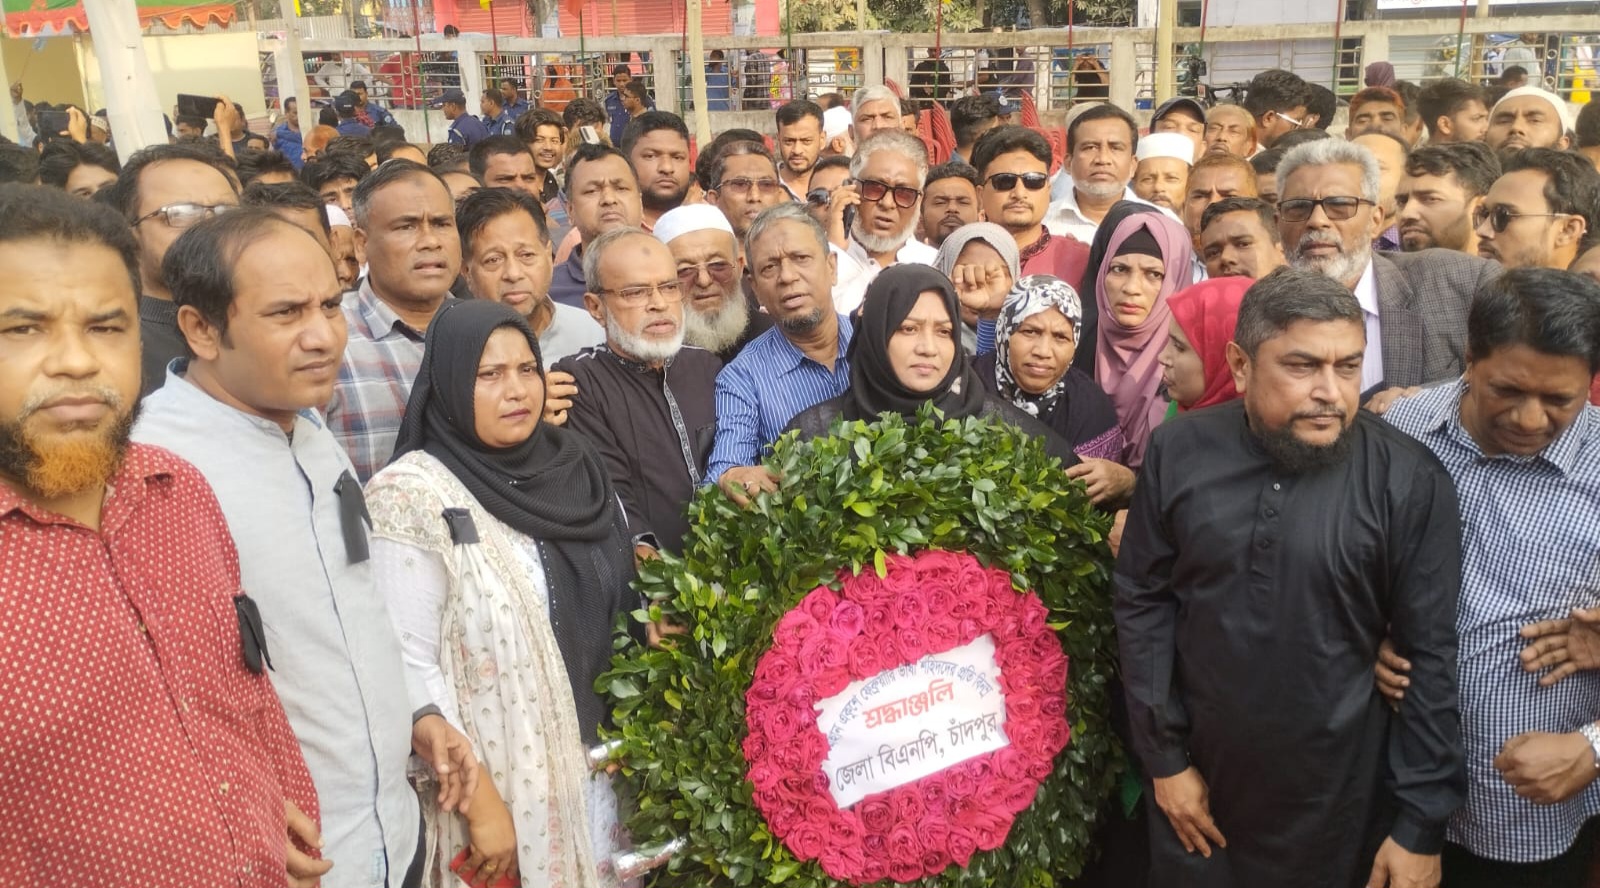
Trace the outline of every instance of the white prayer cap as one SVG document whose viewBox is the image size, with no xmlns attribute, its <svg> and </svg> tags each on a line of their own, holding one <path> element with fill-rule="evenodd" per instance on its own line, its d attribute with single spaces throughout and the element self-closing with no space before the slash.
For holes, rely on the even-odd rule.
<svg viewBox="0 0 1600 888">
<path fill-rule="evenodd" d="M 847 108 L 841 106 L 828 109 L 824 112 L 823 133 L 824 139 L 830 141 L 835 138 L 846 133 L 853 121 L 851 113 Z"/>
<path fill-rule="evenodd" d="M 716 230 L 725 232 L 737 240 L 735 233 L 723 212 L 714 205 L 700 203 L 683 205 L 662 215 L 652 228 L 652 233 L 662 244 L 668 244 L 681 235 L 704 230 Z"/>
<path fill-rule="evenodd" d="M 343 209 L 337 205 L 325 204 L 324 206 L 329 225 L 331 227 L 353 227 L 350 219 Z"/>
<path fill-rule="evenodd" d="M 1525 96 L 1534 96 L 1542 99 L 1553 107 L 1561 123 L 1563 135 L 1576 128 L 1571 110 L 1567 103 L 1554 94 L 1535 86 L 1523 86 L 1509 91 L 1496 103 L 1495 110 L 1508 100 Z"/>
<path fill-rule="evenodd" d="M 1141 161 L 1152 158 L 1171 158 L 1181 160 L 1188 164 L 1192 165 L 1194 157 L 1194 141 L 1186 135 L 1170 132 L 1160 132 L 1139 137 L 1135 160 Z"/>
</svg>

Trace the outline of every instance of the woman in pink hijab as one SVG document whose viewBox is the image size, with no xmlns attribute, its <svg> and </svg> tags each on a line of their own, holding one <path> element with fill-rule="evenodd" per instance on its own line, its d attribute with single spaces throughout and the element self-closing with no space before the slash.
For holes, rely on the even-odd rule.
<svg viewBox="0 0 1600 888">
<path fill-rule="evenodd" d="M 1124 465 L 1139 468 L 1152 430 L 1162 420 L 1168 404 L 1160 395 L 1163 371 L 1159 359 L 1167 341 L 1171 312 L 1167 303 L 1171 295 L 1190 286 L 1193 272 L 1191 240 L 1182 225 L 1160 213 L 1136 213 L 1118 222 L 1109 239 L 1104 261 L 1096 272 L 1095 296 L 1100 319 L 1095 358 L 1095 378 L 1113 402 L 1125 440 Z"/>
</svg>

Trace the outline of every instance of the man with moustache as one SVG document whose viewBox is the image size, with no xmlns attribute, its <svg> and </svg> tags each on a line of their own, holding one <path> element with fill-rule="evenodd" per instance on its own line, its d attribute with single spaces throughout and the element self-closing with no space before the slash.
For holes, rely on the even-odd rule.
<svg viewBox="0 0 1600 888">
<path fill-rule="evenodd" d="M 693 171 L 689 158 L 689 134 L 684 121 L 675 113 L 653 110 L 647 111 L 632 119 L 624 130 L 620 149 L 627 157 L 638 179 L 642 209 L 641 226 L 647 233 L 661 215 L 682 205 L 687 195 Z"/>
<path fill-rule="evenodd" d="M 456 218 L 462 253 L 462 273 L 474 298 L 504 303 L 523 315 L 539 340 L 541 355 L 553 362 L 604 341 L 604 330 L 582 309 L 554 302 L 549 295 L 553 269 L 550 237 L 539 201 L 525 192 L 501 188 L 485 188 L 467 196 L 456 206 Z M 553 387 L 557 380 L 547 380 L 547 387 Z"/>
<path fill-rule="evenodd" d="M 1207 155 L 1193 165 L 1186 183 L 1186 192 L 1180 213 L 1181 220 L 1192 235 L 1199 235 L 1202 215 L 1207 207 L 1226 198 L 1237 197 L 1258 197 L 1258 180 L 1250 163 L 1234 155 L 1222 153 Z"/>
<path fill-rule="evenodd" d="M 715 380 L 723 364 L 710 352 L 685 343 L 685 290 L 668 248 L 640 229 L 615 229 L 600 236 L 585 252 L 586 278 L 592 285 L 585 298 L 590 316 L 606 330 L 606 342 L 556 363 L 553 369 L 571 374 L 582 394 L 569 410 L 568 427 L 586 436 L 601 454 L 622 505 L 636 546 L 677 553 L 688 530 L 687 505 L 703 479 L 716 431 Z"/>
<path fill-rule="evenodd" d="M 432 169 L 404 160 L 391 160 L 372 172 L 357 188 L 353 198 L 356 239 L 368 259 L 368 272 L 359 290 L 342 304 L 348 330 L 348 342 L 333 393 L 324 412 L 328 427 L 349 455 L 358 479 L 364 482 L 389 461 L 414 379 L 421 362 L 426 327 L 447 299 L 461 267 L 460 241 L 455 225 L 455 205 L 445 184 Z"/>
<path fill-rule="evenodd" d="M 926 179 L 919 228 L 921 241 L 937 249 L 951 233 L 964 225 L 979 221 L 981 212 L 978 200 L 979 181 L 975 170 L 968 163 L 955 161 L 930 168 Z"/>
<path fill-rule="evenodd" d="M 1248 110 L 1238 105 L 1224 104 L 1211 109 L 1207 116 L 1204 138 L 1206 147 L 1205 154 L 1229 154 L 1246 160 L 1258 152 L 1256 122 Z"/>
<path fill-rule="evenodd" d="M 316 411 L 330 397 L 347 337 L 339 287 L 324 249 L 299 226 L 261 208 L 247 208 L 192 227 L 170 250 L 163 268 L 192 357 L 173 362 L 166 385 L 147 399 L 132 438 L 170 451 L 194 465 L 212 486 L 238 549 L 243 584 L 258 604 L 273 650 L 273 680 L 319 793 L 326 858 L 346 865 L 321 877 L 325 888 L 376 884 L 396 888 L 420 885 L 423 873 L 422 813 L 406 772 L 413 750 L 431 762 L 445 785 L 438 801 L 447 812 L 472 797 L 477 769 L 469 741 L 431 705 L 425 689 L 407 683 L 398 642 L 369 566 L 362 497 L 348 459 Z"/>
<path fill-rule="evenodd" d="M 309 884 L 330 868 L 313 850 L 319 846 L 317 792 L 266 670 L 270 656 L 255 601 L 242 592 L 239 561 L 222 511 L 199 470 L 162 449 L 129 442 L 140 393 L 139 292 L 142 249 L 116 211 L 52 188 L 0 186 L 0 258 L 9 272 L 0 279 L 0 540 L 4 543 L 0 660 L 0 777 L 11 790 L 10 815 L 0 830 L 0 882 L 10 885 L 56 884 L 70 865 L 68 881 L 101 885 L 234 885 L 251 888 Z"/>
<path fill-rule="evenodd" d="M 1364 313 L 1369 347 L 1360 368 L 1361 390 L 1370 394 L 1378 387 L 1407 387 L 1458 376 L 1465 363 L 1466 318 L 1474 292 L 1501 271 L 1495 263 L 1447 250 L 1425 250 L 1414 253 L 1376 253 L 1371 240 L 1384 223 L 1379 201 L 1379 173 L 1376 158 L 1360 144 L 1327 139 L 1294 147 L 1279 164 L 1279 232 L 1292 267 L 1317 271 L 1343 284 L 1354 293 Z"/>
<path fill-rule="evenodd" d="M 886 86 L 880 84 L 858 89 L 851 97 L 851 134 L 854 145 L 858 148 L 869 138 L 877 132 L 900 127 L 901 110 L 899 98 Z"/>
<path fill-rule="evenodd" d="M 1359 406 L 1365 312 L 1346 287 L 1312 271 L 1281 269 L 1255 283 L 1244 297 L 1226 357 L 1241 400 L 1167 420 L 1155 430 L 1130 510 L 1114 575 L 1115 613 L 1134 750 L 1147 776 L 1152 886 L 1347 888 L 1435 888 L 1447 823 L 1465 794 L 1466 779 L 1457 706 L 1455 614 L 1461 586 L 1461 553 L 1455 485 L 1431 452 Z M 1411 686 L 1395 713 L 1372 688 L 1371 671 L 1386 634 L 1412 663 Z"/>
<path fill-rule="evenodd" d="M 732 361 L 749 342 L 772 327 L 772 319 L 747 298 L 744 288 L 744 263 L 737 240 L 725 217 L 715 208 L 703 204 L 685 205 L 662 216 L 652 234 L 671 250 L 680 283 L 685 287 L 684 338 L 687 344 L 713 352 L 724 365 Z"/>
<path fill-rule="evenodd" d="M 164 383 L 168 362 L 185 354 L 183 340 L 176 323 L 177 311 L 160 272 L 165 255 L 182 231 L 210 215 L 227 211 L 239 205 L 238 189 L 214 152 L 197 145 L 156 145 L 136 152 L 120 170 L 117 181 L 107 188 L 105 197 L 131 227 L 139 247 L 140 288 L 139 301 L 143 393 L 154 391 Z"/>
<path fill-rule="evenodd" d="M 1050 145 L 1041 134 L 1019 125 L 995 128 L 980 138 L 974 147 L 972 158 L 981 181 L 980 200 L 985 219 L 1006 229 L 1016 242 L 1022 276 L 1051 275 L 1069 281 L 1081 280 L 1088 262 L 1089 246 L 1071 237 L 1052 234 L 1043 222 L 1049 207 L 1048 171 L 1052 156 Z"/>
<path fill-rule="evenodd" d="M 1259 280 L 1287 263 L 1274 208 L 1259 199 L 1250 197 L 1229 197 L 1208 206 L 1203 213 L 1197 251 L 1209 277 L 1241 276 Z"/>
<path fill-rule="evenodd" d="M 846 391 L 850 377 L 848 352 L 854 328 L 846 317 L 836 312 L 831 292 L 837 261 L 823 229 L 800 205 L 790 202 L 769 209 L 756 219 L 745 241 L 747 265 L 757 300 L 774 322 L 774 327 L 751 342 L 716 378 L 716 438 L 705 480 L 714 482 L 736 503 L 744 507 L 760 492 L 776 490 L 776 479 L 760 464 L 764 452 L 798 413 Z"/>
<path fill-rule="evenodd" d="M 836 310 L 849 315 L 859 307 L 867 287 L 882 269 L 904 263 L 932 265 L 938 251 L 913 237 L 919 221 L 922 191 L 928 170 L 926 146 L 918 137 L 897 129 L 883 129 L 863 141 L 851 161 L 851 183 L 835 191 L 833 202 L 838 230 L 833 231 L 832 249 L 838 266 L 838 280 L 833 293 Z M 842 208 L 854 206 L 856 211 L 848 231 L 843 231 Z"/>
<path fill-rule="evenodd" d="M 810 187 L 810 174 L 820 156 L 823 146 L 823 127 L 824 113 L 820 106 L 801 98 L 782 105 L 776 112 L 777 146 L 782 162 L 778 177 L 792 200 L 803 201 Z"/>
<path fill-rule="evenodd" d="M 579 245 L 557 266 L 552 279 L 550 297 L 558 303 L 581 308 L 587 287 L 583 279 L 582 245 L 608 230 L 638 226 L 642 218 L 642 204 L 638 179 L 625 155 L 610 146 L 584 143 L 578 146 L 567 165 L 566 200 L 571 222 L 579 237 Z"/>
<path fill-rule="evenodd" d="M 737 236 L 742 238 L 756 218 L 766 209 L 790 199 L 779 177 L 777 164 L 763 142 L 745 138 L 734 138 L 717 147 L 709 168 L 706 202 L 721 209 Z"/>
<path fill-rule="evenodd" d="M 1176 133 L 1154 133 L 1141 138 L 1136 154 L 1136 165 L 1132 186 L 1135 194 L 1141 199 L 1176 213 L 1184 202 L 1188 177 L 1193 161 L 1193 141 L 1184 135 Z"/>
<path fill-rule="evenodd" d="M 1572 114 L 1566 102 L 1558 96 L 1537 87 L 1525 86 L 1511 90 L 1497 102 L 1491 110 L 1489 125 L 1484 138 L 1489 147 L 1502 156 L 1527 148 L 1547 148 L 1563 150 L 1569 147 L 1569 133 L 1575 128 Z"/>
<path fill-rule="evenodd" d="M 1057 177 L 1051 191 L 1051 202 L 1044 223 L 1054 235 L 1071 237 L 1084 243 L 1092 243 L 1099 223 L 1118 200 L 1141 200 L 1129 187 L 1134 169 L 1139 137 L 1137 122 L 1125 111 L 1112 104 L 1097 104 L 1075 117 L 1067 126 L 1067 156 L 1063 175 Z"/>
<path fill-rule="evenodd" d="M 470 149 L 468 159 L 470 172 L 487 188 L 503 188 L 516 189 L 537 197 L 542 186 L 542 176 L 527 145 L 514 136 L 496 134 L 481 140 Z"/>
<path fill-rule="evenodd" d="M 1600 174 L 1587 159 L 1574 153 L 1532 147 L 1504 156 L 1503 172 L 1488 191 L 1474 216 L 1479 256 L 1499 262 L 1504 268 L 1539 267 L 1566 270 L 1578 256 L 1579 246 L 1587 233 L 1600 227 Z"/>
<path fill-rule="evenodd" d="M 1406 161 L 1406 174 L 1395 193 L 1402 250 L 1412 252 L 1432 248 L 1449 249 L 1469 255 L 1477 255 L 1479 242 L 1472 223 L 1485 195 L 1500 173 L 1501 165 L 1495 154 L 1480 142 L 1446 142 L 1426 145 L 1411 154 Z"/>
</svg>

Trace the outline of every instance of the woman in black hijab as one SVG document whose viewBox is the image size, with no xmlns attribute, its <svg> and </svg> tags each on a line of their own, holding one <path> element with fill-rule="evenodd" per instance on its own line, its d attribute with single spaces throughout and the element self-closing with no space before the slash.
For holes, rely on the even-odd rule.
<svg viewBox="0 0 1600 888">
<path fill-rule="evenodd" d="M 1122 200 L 1114 204 L 1098 226 L 1091 246 L 1083 280 L 1079 282 L 1077 292 L 1089 295 L 1083 299 L 1082 336 L 1079 340 L 1072 366 L 1095 379 L 1095 356 L 1099 324 L 1098 307 L 1092 297 L 1097 291 L 1098 273 L 1102 264 L 1106 261 L 1112 235 L 1123 220 L 1134 214 L 1160 212 L 1156 206 L 1141 202 Z"/>
<path fill-rule="evenodd" d="M 836 419 L 874 421 L 886 413 L 912 418 L 922 404 L 930 402 L 948 418 L 997 417 L 1042 440 L 1047 452 L 1071 466 L 1079 461 L 1068 442 L 1046 426 L 1009 403 L 988 393 L 959 342 L 959 300 L 949 279 L 932 267 L 914 264 L 892 266 L 877 276 L 866 291 L 860 320 L 848 354 L 851 384 L 845 393 L 802 412 L 788 426 L 806 438 L 826 436 Z"/>
<path fill-rule="evenodd" d="M 608 708 L 592 687 L 613 656 L 612 630 L 620 615 L 640 606 L 629 585 L 636 572 L 626 524 L 600 458 L 581 435 L 541 422 L 545 385 L 537 338 L 521 315 L 498 303 L 474 300 L 448 303 L 432 320 L 392 462 L 372 479 L 365 494 L 373 525 L 372 568 L 390 608 L 413 681 L 469 737 L 486 772 L 465 819 L 444 815 L 438 824 L 444 860 L 468 852 L 462 875 L 472 878 L 536 873 L 553 861 L 570 873 L 594 872 L 610 855 L 618 805 L 607 781 L 589 778 L 585 748 L 594 744 Z"/>
</svg>

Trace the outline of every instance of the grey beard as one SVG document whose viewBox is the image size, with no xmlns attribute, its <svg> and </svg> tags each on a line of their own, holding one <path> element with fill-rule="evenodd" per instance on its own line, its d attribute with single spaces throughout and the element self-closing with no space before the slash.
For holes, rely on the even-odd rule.
<svg viewBox="0 0 1600 888">
<path fill-rule="evenodd" d="M 1347 286 L 1351 281 L 1359 278 L 1364 272 L 1371 259 L 1372 254 L 1371 239 L 1366 237 L 1354 251 L 1343 252 L 1332 258 L 1317 260 L 1308 259 L 1301 254 L 1301 249 L 1309 242 L 1304 236 L 1297 246 L 1291 259 L 1291 264 L 1298 269 L 1314 271 Z"/>
<path fill-rule="evenodd" d="M 685 336 L 684 326 L 680 324 L 672 340 L 665 342 L 647 340 L 624 329 L 617 323 L 614 317 L 608 313 L 606 319 L 606 329 L 609 340 L 626 356 L 636 361 L 646 364 L 670 360 L 681 350 Z"/>
<path fill-rule="evenodd" d="M 859 213 L 852 225 L 851 236 L 869 253 L 896 253 L 911 237 L 919 220 L 919 214 L 914 211 L 912 217 L 899 233 L 889 236 L 877 236 L 864 231 Z"/>
<path fill-rule="evenodd" d="M 784 332 L 798 335 L 808 333 L 820 325 L 824 317 L 822 309 L 816 308 L 811 313 L 801 316 L 788 318 L 778 321 L 778 325 Z"/>
<path fill-rule="evenodd" d="M 700 312 L 688 308 L 685 312 L 683 332 L 685 341 L 691 345 L 713 352 L 721 352 L 735 344 L 748 326 L 749 318 L 749 307 L 742 293 L 736 289 L 722 306 L 712 311 Z"/>
<path fill-rule="evenodd" d="M 1074 187 L 1093 198 L 1106 199 L 1123 195 L 1127 186 L 1111 183 L 1103 185 L 1086 183 L 1078 183 L 1074 180 Z"/>
</svg>

